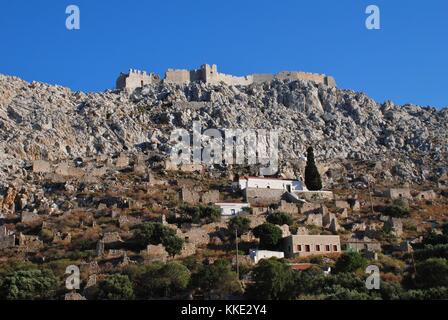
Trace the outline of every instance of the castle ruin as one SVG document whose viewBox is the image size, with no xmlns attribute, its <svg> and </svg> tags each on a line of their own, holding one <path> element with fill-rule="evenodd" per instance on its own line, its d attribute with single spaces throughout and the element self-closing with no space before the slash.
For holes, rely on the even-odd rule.
<svg viewBox="0 0 448 320">
<path fill-rule="evenodd" d="M 317 74 L 295 71 L 285 71 L 275 74 L 256 74 L 244 76 L 235 76 L 222 73 L 219 73 L 216 64 L 211 65 L 205 64 L 198 69 L 190 70 L 168 69 L 163 80 L 167 83 L 180 84 L 187 84 L 191 82 L 201 82 L 209 84 L 217 84 L 222 83 L 235 86 L 244 86 L 256 83 L 268 82 L 275 79 L 284 80 L 301 80 L 312 81 L 318 84 L 322 84 L 336 88 L 336 82 L 333 77 L 322 74 Z M 148 74 L 145 72 L 131 69 L 128 74 L 121 73 L 117 81 L 117 89 L 127 89 L 131 90 L 149 84 L 157 83 L 162 81 L 159 76 L 153 73 Z"/>
<path fill-rule="evenodd" d="M 116 82 L 116 89 L 126 89 L 133 90 L 139 87 L 143 87 L 145 85 L 156 83 L 160 81 L 160 77 L 153 73 L 149 73 L 149 74 L 145 71 L 136 70 L 131 68 L 127 74 L 123 73 L 120 74 Z"/>
</svg>

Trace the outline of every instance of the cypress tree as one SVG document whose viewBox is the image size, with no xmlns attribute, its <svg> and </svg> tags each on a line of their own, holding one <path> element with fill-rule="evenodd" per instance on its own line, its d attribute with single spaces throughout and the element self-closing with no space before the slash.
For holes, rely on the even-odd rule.
<svg viewBox="0 0 448 320">
<path fill-rule="evenodd" d="M 320 175 L 314 161 L 314 154 L 313 149 L 314 148 L 310 147 L 307 150 L 307 161 L 305 169 L 305 184 L 308 189 L 312 191 L 322 190 L 322 183 Z"/>
</svg>

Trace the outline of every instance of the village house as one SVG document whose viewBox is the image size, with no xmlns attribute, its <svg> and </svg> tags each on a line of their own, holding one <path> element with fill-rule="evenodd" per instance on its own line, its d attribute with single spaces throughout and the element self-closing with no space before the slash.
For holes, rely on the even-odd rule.
<svg viewBox="0 0 448 320">
<path fill-rule="evenodd" d="M 246 188 L 267 189 L 282 190 L 285 192 L 290 192 L 306 190 L 306 188 L 303 183 L 299 180 L 295 179 L 294 180 L 278 178 L 251 177 L 241 177 L 239 180 L 239 186 L 241 190 L 245 190 Z"/>
<path fill-rule="evenodd" d="M 222 216 L 234 216 L 244 212 L 245 208 L 250 208 L 250 204 L 249 203 L 235 202 L 222 202 L 218 203 L 215 203 L 216 206 L 220 207 Z"/>
<path fill-rule="evenodd" d="M 284 252 L 275 251 L 263 250 L 254 249 L 250 249 L 249 252 L 249 256 L 254 263 L 257 264 L 260 260 L 264 259 L 275 258 L 280 259 L 284 258 Z"/>
<path fill-rule="evenodd" d="M 367 251 L 380 252 L 381 250 L 381 243 L 365 237 L 366 238 L 360 239 L 352 238 L 347 240 L 341 241 L 341 244 L 342 250 L 347 251 L 351 251 L 360 252 Z"/>
<path fill-rule="evenodd" d="M 275 204 L 279 203 L 284 195 L 287 194 L 293 195 L 293 192 L 306 190 L 306 188 L 300 180 L 292 179 L 273 178 L 255 177 L 241 177 L 238 182 L 238 186 L 243 192 L 247 201 L 252 205 L 259 206 L 268 206 L 271 204 Z M 294 198 L 298 198 L 295 195 Z"/>
<path fill-rule="evenodd" d="M 341 253 L 341 246 L 340 237 L 337 235 L 291 235 L 285 239 L 285 253 L 287 257 L 295 257 L 293 256 L 303 257 L 315 255 L 321 255 L 337 253 Z"/>
</svg>

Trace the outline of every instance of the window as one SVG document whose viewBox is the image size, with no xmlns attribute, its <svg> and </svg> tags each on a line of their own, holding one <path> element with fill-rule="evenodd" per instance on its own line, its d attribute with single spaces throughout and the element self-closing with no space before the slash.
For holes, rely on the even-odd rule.
<svg viewBox="0 0 448 320">
<path fill-rule="evenodd" d="M 236 214 L 236 210 L 235 209 L 231 209 L 231 215 L 235 215 Z"/>
<path fill-rule="evenodd" d="M 333 251 L 338 251 L 338 249 L 337 245 L 333 245 Z"/>
<path fill-rule="evenodd" d="M 320 245 L 316 245 L 316 251 L 318 251 L 319 253 L 320 249 Z"/>
<path fill-rule="evenodd" d="M 297 245 L 297 249 L 298 251 L 302 251 L 302 246 L 301 245 Z"/>
<path fill-rule="evenodd" d="M 330 250 L 330 245 L 326 245 L 325 247 L 325 251 L 329 252 Z"/>
<path fill-rule="evenodd" d="M 305 252 L 310 252 L 310 245 L 305 245 Z"/>
</svg>

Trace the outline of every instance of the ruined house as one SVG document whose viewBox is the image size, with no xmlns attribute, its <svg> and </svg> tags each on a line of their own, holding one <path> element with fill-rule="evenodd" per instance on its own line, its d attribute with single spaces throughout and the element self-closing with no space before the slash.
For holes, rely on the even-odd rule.
<svg viewBox="0 0 448 320">
<path fill-rule="evenodd" d="M 2 249 L 11 248 L 15 246 L 16 242 L 16 237 L 12 231 L 8 230 L 8 228 L 4 225 L 2 226 L 0 226 L 0 249 Z"/>
<path fill-rule="evenodd" d="M 19 248 L 24 251 L 27 252 L 35 252 L 39 250 L 43 247 L 43 241 L 40 240 L 38 236 L 30 235 L 25 235 L 21 233 L 20 233 L 18 238 L 19 242 Z"/>
<path fill-rule="evenodd" d="M 407 199 L 411 199 L 413 198 L 411 194 L 411 192 L 409 188 L 391 188 L 387 190 L 386 190 L 384 194 L 387 197 L 391 199 L 403 199 L 401 198 Z"/>
<path fill-rule="evenodd" d="M 385 231 L 389 231 L 394 235 L 398 237 L 400 237 L 403 233 L 403 224 L 401 219 L 397 218 L 389 217 L 389 219 L 384 222 L 384 229 Z"/>
<path fill-rule="evenodd" d="M 437 198 L 437 194 L 432 190 L 428 190 L 426 191 L 422 191 L 418 193 L 415 197 L 415 200 L 433 200 Z"/>
<path fill-rule="evenodd" d="M 347 240 L 341 241 L 342 250 L 349 251 L 354 251 L 358 252 L 367 251 L 381 252 L 381 243 L 377 241 L 364 237 L 363 239 L 351 238 Z"/>
</svg>

